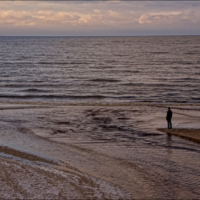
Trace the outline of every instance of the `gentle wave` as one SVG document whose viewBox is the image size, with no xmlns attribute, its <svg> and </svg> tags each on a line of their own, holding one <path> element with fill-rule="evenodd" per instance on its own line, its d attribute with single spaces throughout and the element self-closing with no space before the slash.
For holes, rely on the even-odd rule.
<svg viewBox="0 0 200 200">
<path fill-rule="evenodd" d="M 98 78 L 100 79 L 91 79 L 87 81 L 100 82 L 120 82 L 120 80 L 114 79 L 102 79 Z"/>
<path fill-rule="evenodd" d="M 0 101 L 0 103 L 5 104 L 14 104 L 31 105 L 40 105 L 63 106 L 149 106 L 168 107 L 169 105 L 169 103 L 164 103 L 156 102 L 158 103 L 152 102 L 136 102 L 118 103 L 114 102 L 104 103 L 95 103 L 83 102 L 73 103 L 55 102 L 42 102 L 18 101 Z M 188 106 L 200 106 L 200 103 L 170 103 L 170 106 L 183 106 L 183 110 L 185 106 L 185 108 L 188 109 L 187 105 Z"/>
<path fill-rule="evenodd" d="M 1 72 L 0 77 L 1 81 L 0 86 L 0 98 L 11 101 L 13 98 L 22 101 L 49 101 L 83 102 L 95 103 L 96 101 L 101 102 L 127 102 L 131 101 L 142 102 L 198 103 L 199 99 L 200 85 L 199 76 L 200 62 L 199 58 L 200 40 L 199 36 L 178 37 L 120 37 L 114 38 L 110 37 L 90 38 L 73 38 L 69 39 L 60 37 L 60 38 L 9 38 L 5 40 L 0 40 L 0 64 Z M 21 44 L 17 49 L 15 43 Z M 6 53 L 3 52 L 7 49 Z"/>
<path fill-rule="evenodd" d="M 170 52 L 150 52 L 153 54 L 168 54 Z"/>
<path fill-rule="evenodd" d="M 89 86 L 89 84 L 81 82 L 77 82 L 59 83 L 61 82 L 57 83 L 47 83 L 45 82 L 44 84 L 44 81 L 33 81 L 30 83 L 26 83 L 18 84 L 20 83 L 12 84 L 0 84 L 0 87 L 12 87 L 10 88 L 14 87 L 13 88 L 23 87 L 28 88 L 26 87 L 64 87 L 72 85 L 80 85 Z M 50 89 L 52 88 L 48 88 Z"/>
<path fill-rule="evenodd" d="M 71 65 L 80 64 L 82 65 L 87 64 L 92 64 L 89 62 L 40 62 L 37 64 L 42 64 L 55 65 L 70 65 L 73 64 Z"/>
<path fill-rule="evenodd" d="M 50 98 L 66 99 L 99 99 L 106 98 L 105 96 L 97 95 L 85 96 L 67 95 L 13 95 L 15 94 L 7 95 L 6 94 L 4 95 L 0 94 L 0 98 L 20 98 L 18 99 L 28 98 L 32 99 L 37 98 L 52 99 Z M 111 98 L 115 98 L 113 97 L 108 97 Z"/>
<path fill-rule="evenodd" d="M 43 93 L 50 92 L 52 91 L 46 90 L 42 90 L 34 88 L 29 88 L 31 89 L 20 90 L 20 92 L 34 92 L 32 93 L 37 92 L 42 92 Z"/>
</svg>

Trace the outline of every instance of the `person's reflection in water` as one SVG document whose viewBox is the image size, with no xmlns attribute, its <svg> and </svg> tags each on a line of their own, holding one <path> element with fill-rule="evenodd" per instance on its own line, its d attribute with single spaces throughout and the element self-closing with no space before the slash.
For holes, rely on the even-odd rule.
<svg viewBox="0 0 200 200">
<path fill-rule="evenodd" d="M 172 153 L 173 152 L 171 147 L 172 145 L 172 141 L 171 134 L 167 133 L 167 154 L 169 157 Z"/>
<path fill-rule="evenodd" d="M 168 123 L 168 129 L 172 129 L 172 125 L 171 121 L 172 117 L 172 110 L 171 112 L 170 107 L 168 107 L 168 111 L 167 114 L 166 119 Z"/>
<path fill-rule="evenodd" d="M 171 140 L 172 142 L 171 135 L 172 134 L 167 133 L 167 140 L 168 146 L 171 146 Z"/>
</svg>

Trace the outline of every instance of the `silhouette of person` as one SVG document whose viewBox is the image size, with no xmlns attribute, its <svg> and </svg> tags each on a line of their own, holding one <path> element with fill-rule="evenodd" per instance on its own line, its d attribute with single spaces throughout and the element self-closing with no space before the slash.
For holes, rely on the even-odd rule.
<svg viewBox="0 0 200 200">
<path fill-rule="evenodd" d="M 168 110 L 166 118 L 168 125 L 168 129 L 172 129 L 172 125 L 171 121 L 172 117 L 172 110 L 171 112 L 170 107 L 168 107 Z"/>
</svg>

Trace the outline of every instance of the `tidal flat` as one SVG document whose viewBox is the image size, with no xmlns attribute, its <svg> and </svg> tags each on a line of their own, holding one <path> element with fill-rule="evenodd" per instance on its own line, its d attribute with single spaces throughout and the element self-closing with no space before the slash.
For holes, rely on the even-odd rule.
<svg viewBox="0 0 200 200">
<path fill-rule="evenodd" d="M 0 103 L 0 145 L 1 187 L 0 194 L 2 198 L 19 198 L 24 199 L 28 198 L 59 199 L 153 199 L 196 199 L 200 198 L 199 188 L 200 184 L 200 144 L 174 136 L 170 136 L 158 129 L 166 129 L 167 125 L 166 118 L 167 105 L 117 105 L 113 106 L 105 105 L 75 105 L 31 104 Z M 173 116 L 172 121 L 174 129 L 200 129 L 200 106 L 184 105 L 172 105 Z"/>
</svg>

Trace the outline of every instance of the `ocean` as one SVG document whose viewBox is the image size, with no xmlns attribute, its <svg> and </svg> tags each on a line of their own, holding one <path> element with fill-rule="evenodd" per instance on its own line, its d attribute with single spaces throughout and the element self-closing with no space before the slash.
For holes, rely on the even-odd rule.
<svg viewBox="0 0 200 200">
<path fill-rule="evenodd" d="M 200 72 L 200 36 L 156 36 L 152 37 L 0 37 L 0 101 L 7 102 L 29 102 L 72 103 L 76 104 L 81 103 L 145 103 L 199 103 L 200 82 L 199 78 Z"/>
<path fill-rule="evenodd" d="M 169 105 L 173 113 L 172 122 L 173 131 L 200 132 L 200 36 L 156 36 L 154 37 L 0 37 L 0 170 L 1 189 L 0 196 L 5 199 L 122 199 L 200 199 L 200 144 L 159 131 L 167 130 L 166 113 Z"/>
</svg>

